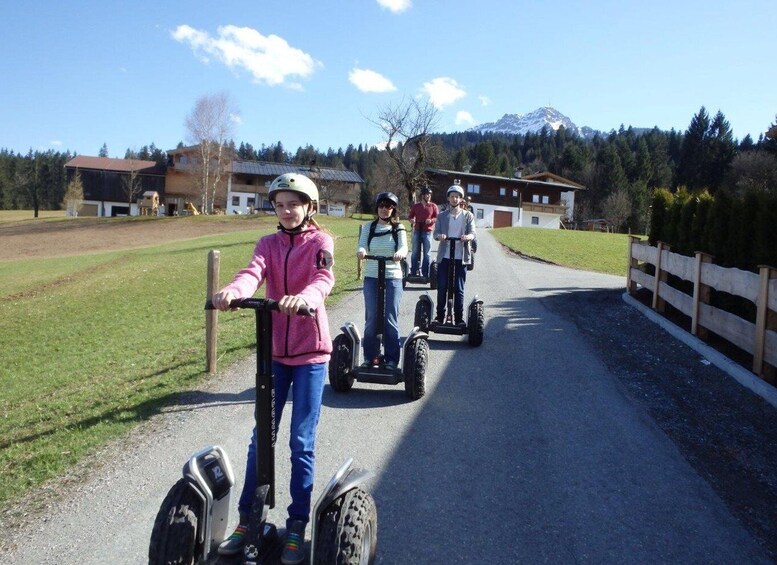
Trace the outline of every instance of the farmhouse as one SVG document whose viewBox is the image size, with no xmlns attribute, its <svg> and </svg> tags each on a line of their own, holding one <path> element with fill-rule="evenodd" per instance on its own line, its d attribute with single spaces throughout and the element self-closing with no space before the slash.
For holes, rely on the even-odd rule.
<svg viewBox="0 0 777 565">
<path fill-rule="evenodd" d="M 478 227 L 488 228 L 509 227 L 541 227 L 555 229 L 562 227 L 562 221 L 571 219 L 574 208 L 575 192 L 586 188 L 568 179 L 547 172 L 524 176 L 518 171 L 513 178 L 440 169 L 429 168 L 425 171 L 429 181 L 429 186 L 433 191 L 433 200 L 440 205 L 446 204 L 446 193 L 449 186 L 458 184 L 462 186 L 469 201 Z"/>
<path fill-rule="evenodd" d="M 138 201 L 146 191 L 164 194 L 165 180 L 165 168 L 152 161 L 84 156 L 76 156 L 65 164 L 67 183 L 72 180 L 77 171 L 81 177 L 84 193 L 84 200 L 77 213 L 82 216 L 116 216 L 139 215 Z"/>
<path fill-rule="evenodd" d="M 231 163 L 227 191 L 227 213 L 250 213 L 256 210 L 272 210 L 267 194 L 271 182 L 279 175 L 289 173 L 298 173 L 310 177 L 319 187 L 319 213 L 334 216 L 345 216 L 353 212 L 359 201 L 359 196 L 364 180 L 354 171 L 322 167 L 294 165 L 256 161 L 244 161 L 236 160 Z"/>
<path fill-rule="evenodd" d="M 169 216 L 194 213 L 201 208 L 201 193 L 197 181 L 198 149 L 194 147 L 182 147 L 169 151 L 167 165 L 159 165 L 153 161 L 147 161 L 81 156 L 76 157 L 65 164 L 68 183 L 79 172 L 84 188 L 84 202 L 77 214 L 99 216 L 138 215 L 149 211 L 148 198 L 152 198 L 150 209 Z M 234 160 L 226 164 L 225 171 L 217 186 L 214 210 L 234 214 L 251 213 L 264 210 L 273 211 L 267 196 L 270 183 L 279 175 L 287 173 L 301 173 L 313 179 L 320 189 L 319 213 L 342 217 L 353 212 L 358 205 L 360 192 L 365 182 L 356 172 L 340 169 L 254 161 Z"/>
</svg>

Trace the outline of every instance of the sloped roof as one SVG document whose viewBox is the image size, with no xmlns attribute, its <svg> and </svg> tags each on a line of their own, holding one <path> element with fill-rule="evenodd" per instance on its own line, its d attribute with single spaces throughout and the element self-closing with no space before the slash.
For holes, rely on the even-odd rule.
<svg viewBox="0 0 777 565">
<path fill-rule="evenodd" d="M 426 172 L 437 175 L 474 178 L 493 179 L 506 184 L 540 185 L 558 189 L 565 191 L 576 190 L 586 190 L 585 187 L 556 175 L 541 173 L 537 175 L 526 176 L 519 178 L 480 174 L 468 172 L 431 168 L 427 168 Z M 566 182 L 555 182 L 547 180 L 542 180 L 538 177 L 548 178 L 550 175 Z"/>
<path fill-rule="evenodd" d="M 277 176 L 288 173 L 297 173 L 302 174 L 314 179 L 319 179 L 325 181 L 335 181 L 355 183 L 365 183 L 364 179 L 356 172 L 348 170 L 323 167 L 312 167 L 299 165 L 254 161 L 236 160 L 231 163 L 230 170 L 234 173 L 241 174 L 267 176 Z"/>
<path fill-rule="evenodd" d="M 579 189 L 585 189 L 585 186 L 566 178 L 547 171 L 544 172 L 523 176 L 522 179 L 531 180 L 537 180 L 545 182 L 554 182 L 575 187 Z"/>
<path fill-rule="evenodd" d="M 159 166 L 155 161 L 122 159 L 103 157 L 81 156 L 76 156 L 65 164 L 66 167 L 82 169 L 99 170 L 118 172 L 129 172 L 133 171 L 151 174 L 164 174 L 164 168 Z"/>
</svg>

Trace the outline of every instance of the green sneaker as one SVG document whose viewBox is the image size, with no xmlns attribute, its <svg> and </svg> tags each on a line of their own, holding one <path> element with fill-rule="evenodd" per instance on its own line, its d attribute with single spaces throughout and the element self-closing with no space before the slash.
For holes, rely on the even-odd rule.
<svg viewBox="0 0 777 565">
<path fill-rule="evenodd" d="M 286 542 L 281 557 L 281 563 L 284 565 L 297 565 L 301 563 L 305 560 L 305 554 L 304 545 L 306 524 L 298 520 L 293 521 L 288 529 Z"/>
<path fill-rule="evenodd" d="M 247 529 L 247 525 L 241 524 L 236 527 L 234 532 L 219 545 L 218 550 L 218 554 L 229 556 L 238 554 L 242 552 L 245 541 L 245 537 Z"/>
</svg>

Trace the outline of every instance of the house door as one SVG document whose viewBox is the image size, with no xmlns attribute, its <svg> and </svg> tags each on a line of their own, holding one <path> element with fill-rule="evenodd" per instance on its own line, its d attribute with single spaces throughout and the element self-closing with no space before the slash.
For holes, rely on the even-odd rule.
<svg viewBox="0 0 777 565">
<path fill-rule="evenodd" d="M 512 212 L 506 211 L 494 211 L 494 228 L 507 227 L 512 227 Z"/>
</svg>

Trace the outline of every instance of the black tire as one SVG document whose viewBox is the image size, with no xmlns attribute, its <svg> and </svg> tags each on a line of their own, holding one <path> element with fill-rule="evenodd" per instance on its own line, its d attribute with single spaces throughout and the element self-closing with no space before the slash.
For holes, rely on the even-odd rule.
<svg viewBox="0 0 777 565">
<path fill-rule="evenodd" d="M 468 325 L 468 341 L 470 345 L 476 347 L 481 345 L 483 341 L 484 327 L 484 315 L 483 304 L 477 303 L 470 306 L 469 310 Z"/>
<path fill-rule="evenodd" d="M 406 395 L 412 400 L 417 400 L 424 396 L 425 392 L 425 373 L 427 364 L 429 348 L 427 339 L 419 338 L 410 343 L 405 352 L 404 365 L 403 369 L 405 389 Z"/>
<path fill-rule="evenodd" d="M 425 300 L 419 300 L 416 304 L 414 319 L 414 326 L 425 332 L 427 331 L 431 320 L 431 308 L 429 303 Z"/>
<path fill-rule="evenodd" d="M 434 290 L 437 289 L 437 277 L 438 267 L 436 261 L 432 261 L 430 265 L 429 272 L 429 281 L 430 289 Z"/>
<path fill-rule="evenodd" d="M 317 530 L 315 561 L 314 565 L 368 565 L 374 562 L 377 543 L 377 510 L 373 499 L 370 494 L 358 487 L 349 491 L 334 501 L 322 512 L 320 525 Z"/>
<path fill-rule="evenodd" d="M 197 522 L 201 515 L 202 508 L 200 500 L 185 479 L 181 478 L 170 490 L 164 500 L 156 517 L 153 528 L 149 548 L 149 565 L 193 565 L 195 561 L 195 556 L 201 553 L 196 541 Z"/>
<path fill-rule="evenodd" d="M 353 386 L 354 378 L 351 369 L 353 352 L 351 350 L 351 344 L 345 334 L 340 334 L 333 340 L 333 348 L 329 364 L 329 383 L 336 392 L 349 392 Z"/>
</svg>

